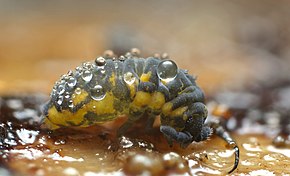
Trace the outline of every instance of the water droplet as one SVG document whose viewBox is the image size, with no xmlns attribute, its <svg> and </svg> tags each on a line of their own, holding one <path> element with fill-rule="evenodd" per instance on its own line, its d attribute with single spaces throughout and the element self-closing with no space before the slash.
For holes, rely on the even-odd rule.
<svg viewBox="0 0 290 176">
<path fill-rule="evenodd" d="M 132 72 L 128 72 L 124 74 L 124 80 L 127 84 L 131 85 L 135 82 L 136 78 L 133 74 Z"/>
<path fill-rule="evenodd" d="M 56 95 L 57 91 L 55 88 L 55 86 L 52 90 L 51 95 L 50 93 L 50 97 L 54 97 Z"/>
<path fill-rule="evenodd" d="M 72 88 L 76 85 L 77 81 L 74 77 L 69 77 L 67 81 L 67 84 L 69 88 Z"/>
<path fill-rule="evenodd" d="M 59 96 L 57 100 L 57 104 L 60 105 L 62 105 L 64 97 L 63 96 Z"/>
<path fill-rule="evenodd" d="M 125 149 L 128 148 L 132 147 L 134 145 L 132 141 L 130 141 L 130 139 L 123 136 L 120 142 L 120 145 L 123 146 L 121 147 Z"/>
<path fill-rule="evenodd" d="M 80 93 L 81 95 L 81 87 L 80 89 L 79 87 L 75 89 L 75 94 L 79 95 Z"/>
<path fill-rule="evenodd" d="M 131 51 L 130 51 L 133 56 L 139 57 L 141 52 L 140 51 L 140 50 L 136 48 L 132 48 Z"/>
<path fill-rule="evenodd" d="M 115 69 L 118 69 L 119 66 L 117 62 L 114 63 Z"/>
<path fill-rule="evenodd" d="M 126 58 L 124 56 L 120 56 L 119 59 L 121 61 L 125 61 Z"/>
<path fill-rule="evenodd" d="M 99 66 L 103 66 L 107 63 L 106 62 L 105 58 L 101 57 L 98 57 L 95 61 L 96 65 Z"/>
<path fill-rule="evenodd" d="M 64 80 L 68 77 L 67 76 L 66 74 L 62 75 L 61 75 L 60 79 L 63 80 Z"/>
<path fill-rule="evenodd" d="M 108 59 L 112 59 L 114 56 L 114 54 L 112 50 L 106 50 L 103 55 L 104 57 Z"/>
<path fill-rule="evenodd" d="M 178 166 L 178 165 L 183 163 L 184 161 L 182 157 L 178 154 L 174 152 L 168 152 L 170 153 L 165 153 L 162 158 L 163 162 L 166 167 L 171 168 L 174 166 Z"/>
<path fill-rule="evenodd" d="M 65 92 L 65 88 L 64 85 L 60 84 L 62 85 L 59 85 L 57 89 L 57 93 L 60 95 L 64 93 Z"/>
<path fill-rule="evenodd" d="M 73 109 L 74 107 L 73 101 L 71 100 L 69 100 L 68 105 L 69 108 Z"/>
<path fill-rule="evenodd" d="M 83 69 L 84 68 L 77 66 L 79 67 L 75 67 L 77 68 L 75 69 L 77 73 L 82 73 Z"/>
<path fill-rule="evenodd" d="M 101 85 L 96 85 L 95 87 L 90 90 L 91 96 L 91 98 L 97 101 L 100 101 L 104 99 L 106 94 L 106 93 Z"/>
<path fill-rule="evenodd" d="M 67 93 L 64 97 L 65 99 L 69 99 L 70 97 L 69 93 L 68 95 Z"/>
<path fill-rule="evenodd" d="M 168 53 L 162 53 L 161 58 L 161 60 L 169 59 L 169 57 Z"/>
<path fill-rule="evenodd" d="M 58 140 L 54 141 L 54 144 L 57 145 L 62 145 L 66 144 L 66 141 L 63 139 L 56 139 Z"/>
<path fill-rule="evenodd" d="M 84 68 L 89 70 L 93 68 L 93 66 L 90 62 L 86 62 L 82 64 L 83 68 Z"/>
<path fill-rule="evenodd" d="M 84 70 L 86 71 L 83 71 L 82 75 L 82 79 L 87 82 L 90 82 L 93 76 L 92 72 L 88 70 Z"/>
<path fill-rule="evenodd" d="M 83 68 L 84 67 L 87 67 L 89 63 L 87 62 L 86 62 L 82 63 Z"/>
<path fill-rule="evenodd" d="M 106 72 L 104 68 L 104 66 L 100 66 L 96 67 L 96 69 L 94 71 L 94 75 L 96 75 L 97 79 L 96 77 L 97 81 L 100 77 L 101 79 L 105 76 L 105 72 Z"/>
<path fill-rule="evenodd" d="M 125 55 L 125 57 L 129 58 L 133 56 L 132 55 L 130 52 L 127 52 Z"/>
<path fill-rule="evenodd" d="M 176 63 L 171 60 L 166 60 L 162 61 L 158 64 L 157 69 L 157 74 L 159 78 L 163 81 L 168 82 L 174 80 L 177 74 L 178 68 L 176 64 Z"/>
<path fill-rule="evenodd" d="M 67 74 L 69 76 L 73 76 L 73 74 L 72 70 L 69 70 Z"/>
<path fill-rule="evenodd" d="M 100 70 L 101 74 L 105 74 L 106 73 L 105 69 L 102 69 Z"/>
<path fill-rule="evenodd" d="M 61 84 L 65 84 L 65 79 L 64 78 L 62 79 L 57 83 Z"/>
</svg>

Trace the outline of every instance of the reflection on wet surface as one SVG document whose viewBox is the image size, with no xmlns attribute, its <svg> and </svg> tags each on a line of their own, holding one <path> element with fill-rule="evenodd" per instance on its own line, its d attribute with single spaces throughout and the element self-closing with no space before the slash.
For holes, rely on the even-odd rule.
<svg viewBox="0 0 290 176">
<path fill-rule="evenodd" d="M 0 172 L 13 172 L 22 174 L 45 175 L 98 175 L 109 174 L 120 175 L 127 174 L 132 175 L 145 174 L 158 175 L 171 174 L 194 175 L 215 175 L 226 174 L 232 167 L 234 159 L 233 150 L 227 147 L 224 141 L 216 137 L 212 137 L 207 141 L 200 143 L 193 143 L 186 149 L 182 149 L 177 145 L 170 148 L 157 127 L 152 134 L 147 134 L 140 130 L 141 125 L 133 127 L 125 136 L 118 139 L 114 138 L 114 130 L 109 130 L 106 126 L 92 127 L 81 131 L 77 129 L 63 130 L 52 133 L 42 130 L 36 122 L 40 107 L 39 102 L 44 101 L 46 97 L 40 96 L 27 96 L 22 98 L 12 97 L 3 97 L 1 108 L 1 151 L 1 165 L 8 169 Z M 290 161 L 290 149 L 286 147 L 277 147 L 272 144 L 273 136 L 257 133 L 255 134 L 250 131 L 242 132 L 249 129 L 244 127 L 239 118 L 231 117 L 236 119 L 237 123 L 234 136 L 240 148 L 240 161 L 238 169 L 232 174 L 237 175 L 242 175 L 246 174 L 255 175 L 278 175 L 290 173 L 288 166 Z M 218 114 L 234 114 L 239 111 L 229 107 L 216 112 L 211 118 L 216 118 Z M 253 128 L 261 128 L 266 131 L 267 125 L 260 122 L 261 126 L 252 126 L 252 132 L 257 131 Z M 118 127 L 122 121 L 116 121 L 112 126 Z M 224 113 L 224 109 L 231 110 L 231 112 Z M 34 110 L 33 114 L 26 109 L 28 109 Z M 279 168 L 275 167 L 279 164 Z"/>
</svg>

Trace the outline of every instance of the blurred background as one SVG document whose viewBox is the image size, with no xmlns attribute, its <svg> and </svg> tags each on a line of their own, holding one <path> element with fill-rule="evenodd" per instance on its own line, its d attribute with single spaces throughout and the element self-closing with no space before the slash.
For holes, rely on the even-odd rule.
<svg viewBox="0 0 290 176">
<path fill-rule="evenodd" d="M 209 94 L 224 89 L 239 89 L 245 86 L 275 84 L 289 79 L 290 68 L 290 5 L 289 1 L 283 0 L 278 2 L 269 0 L 259 1 L 255 0 L 249 1 L 238 0 L 234 1 L 201 1 L 185 0 L 135 1 L 131 0 L 117 1 L 79 1 L 75 0 L 55 1 L 44 1 L 30 0 L 26 1 L 0 0 L 0 94 L 6 94 L 25 93 L 30 92 L 48 94 L 59 76 L 74 68 L 82 62 L 92 60 L 102 54 L 104 50 L 111 49 L 117 54 L 123 54 L 131 48 L 136 47 L 140 49 L 143 56 L 147 57 L 155 53 L 168 53 L 170 57 L 175 60 L 181 68 L 188 69 L 190 73 L 197 76 L 199 85 Z"/>
</svg>

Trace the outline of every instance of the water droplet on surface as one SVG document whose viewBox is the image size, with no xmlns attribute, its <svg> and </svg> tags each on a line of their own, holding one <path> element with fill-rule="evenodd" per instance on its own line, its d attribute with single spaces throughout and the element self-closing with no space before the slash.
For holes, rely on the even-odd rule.
<svg viewBox="0 0 290 176">
<path fill-rule="evenodd" d="M 75 93 L 78 95 L 81 94 L 81 89 L 79 87 L 75 89 Z"/>
<path fill-rule="evenodd" d="M 234 153 L 234 151 L 232 150 L 227 150 L 223 151 L 217 152 L 218 156 L 226 158 L 231 157 Z"/>
<path fill-rule="evenodd" d="M 24 106 L 22 102 L 20 100 L 16 99 L 9 99 L 11 100 L 7 100 L 7 102 L 6 102 L 8 107 L 12 109 L 16 109 L 14 110 L 18 109 L 22 109 Z"/>
<path fill-rule="evenodd" d="M 274 147 L 275 146 L 269 145 L 267 148 L 268 151 L 281 154 L 289 158 L 290 158 L 290 149 L 286 148 L 282 148 L 282 149 Z"/>
<path fill-rule="evenodd" d="M 131 85 L 136 81 L 136 77 L 134 76 L 132 72 L 128 72 L 124 74 L 124 80 L 127 84 Z"/>
<path fill-rule="evenodd" d="M 162 61 L 158 64 L 157 69 L 157 74 L 159 78 L 163 81 L 168 82 L 174 80 L 177 75 L 178 69 L 178 68 L 176 64 L 176 63 L 171 60 L 165 60 L 163 61 Z"/>
<path fill-rule="evenodd" d="M 57 100 L 57 104 L 60 105 L 62 105 L 64 97 L 63 96 L 59 96 Z"/>
<path fill-rule="evenodd" d="M 101 85 L 96 85 L 95 87 L 90 90 L 91 98 L 97 101 L 100 101 L 104 99 L 106 94 L 106 93 Z"/>
<path fill-rule="evenodd" d="M 140 56 L 140 52 L 141 53 L 139 49 L 137 48 L 132 48 L 131 51 L 130 51 L 133 56 L 138 56 L 136 57 Z"/>
<path fill-rule="evenodd" d="M 102 69 L 100 70 L 101 74 L 105 74 L 106 73 L 105 69 Z"/>
<path fill-rule="evenodd" d="M 169 59 L 169 57 L 168 53 L 162 53 L 161 58 L 162 60 Z"/>
<path fill-rule="evenodd" d="M 92 69 L 93 67 L 93 66 L 90 62 L 86 62 L 82 64 L 83 68 L 88 69 Z"/>
<path fill-rule="evenodd" d="M 54 97 L 55 96 L 57 92 L 55 88 L 53 88 L 51 93 L 50 96 L 50 97 Z"/>
<path fill-rule="evenodd" d="M 60 95 L 64 93 L 65 91 L 65 89 L 64 85 L 59 85 L 57 89 L 57 93 Z"/>
<path fill-rule="evenodd" d="M 64 80 L 69 76 L 65 74 L 63 75 L 61 75 L 60 79 L 63 80 Z"/>
<path fill-rule="evenodd" d="M 114 56 L 114 54 L 112 50 L 106 50 L 103 55 L 105 58 L 112 59 Z"/>
<path fill-rule="evenodd" d="M 62 145 L 66 144 L 66 141 L 63 139 L 56 139 L 58 140 L 54 141 L 54 144 L 57 145 Z"/>
<path fill-rule="evenodd" d="M 37 131 L 30 130 L 24 129 L 19 129 L 21 130 L 16 130 L 16 133 L 20 139 L 19 142 L 23 143 L 24 144 L 30 144 L 34 143 L 34 140 L 35 142 L 37 135 L 40 133 Z"/>
<path fill-rule="evenodd" d="M 120 144 L 122 147 L 123 148 L 129 148 L 133 146 L 133 142 L 131 141 L 130 140 L 130 139 L 123 136 L 120 142 Z"/>
<path fill-rule="evenodd" d="M 67 93 L 64 97 L 65 99 L 69 99 L 70 97 L 69 93 L 68 95 Z"/>
<path fill-rule="evenodd" d="M 75 69 L 77 73 L 81 73 L 83 70 L 83 68 L 78 66 L 79 67 L 75 67 L 77 68 Z"/>
<path fill-rule="evenodd" d="M 130 52 L 127 52 L 125 55 L 125 57 L 129 58 L 133 56 L 132 55 Z"/>
<path fill-rule="evenodd" d="M 80 175 L 79 171 L 76 169 L 72 167 L 69 167 L 63 170 L 63 172 L 64 175 L 74 176 L 75 175 Z"/>
<path fill-rule="evenodd" d="M 61 79 L 59 83 L 60 84 L 65 84 L 66 80 L 65 82 L 65 79 Z"/>
<path fill-rule="evenodd" d="M 119 69 L 117 68 L 119 67 L 117 62 L 115 62 L 114 65 L 115 69 Z"/>
<path fill-rule="evenodd" d="M 104 66 L 106 63 L 105 58 L 101 57 L 98 57 L 95 61 L 96 65 L 99 66 Z"/>
<path fill-rule="evenodd" d="M 68 105 L 69 108 L 73 109 L 74 107 L 73 101 L 71 100 L 69 100 Z"/>
<path fill-rule="evenodd" d="M 77 81 L 74 77 L 69 77 L 67 81 L 67 84 L 69 88 L 72 88 L 76 85 Z"/>
<path fill-rule="evenodd" d="M 82 75 L 82 79 L 86 82 L 90 82 L 93 76 L 92 72 L 88 70 L 84 70 L 86 71 L 83 71 Z"/>
<path fill-rule="evenodd" d="M 262 150 L 258 145 L 250 143 L 243 143 L 242 146 L 243 146 L 245 150 L 252 152 L 261 152 Z"/>
<path fill-rule="evenodd" d="M 124 56 L 120 56 L 119 59 L 121 61 L 125 61 L 126 58 Z"/>
<path fill-rule="evenodd" d="M 71 70 L 69 70 L 67 74 L 69 76 L 73 76 L 73 71 Z"/>
</svg>

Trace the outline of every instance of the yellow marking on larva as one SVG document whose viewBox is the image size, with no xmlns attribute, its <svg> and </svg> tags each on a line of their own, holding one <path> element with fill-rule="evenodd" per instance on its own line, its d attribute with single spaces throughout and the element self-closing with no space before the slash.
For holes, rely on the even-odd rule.
<svg viewBox="0 0 290 176">
<path fill-rule="evenodd" d="M 184 127 L 177 127 L 175 122 L 174 121 L 170 121 L 173 123 L 170 123 L 170 126 L 173 126 L 175 130 L 179 132 L 184 130 Z"/>
<path fill-rule="evenodd" d="M 151 76 L 151 72 L 146 73 L 148 74 L 143 73 L 140 78 L 141 81 L 144 82 L 149 82 Z"/>
<path fill-rule="evenodd" d="M 160 92 L 154 92 L 151 97 L 151 101 L 149 105 L 149 109 L 150 108 L 154 110 L 160 110 L 161 108 L 165 103 L 165 96 Z"/>
<path fill-rule="evenodd" d="M 169 102 L 165 104 L 164 105 L 162 108 L 162 112 L 164 115 L 173 117 L 176 116 L 182 116 L 183 114 L 188 108 L 187 106 L 178 108 L 174 110 L 172 110 L 172 108 L 173 104 L 170 102 Z"/>
<path fill-rule="evenodd" d="M 182 117 L 184 121 L 188 120 L 188 116 L 184 114 L 183 113 L 183 117 Z"/>
<path fill-rule="evenodd" d="M 45 128 L 47 128 L 51 130 L 55 130 L 61 127 L 54 124 L 47 118 L 45 118 L 43 122 L 43 123 L 45 126 Z"/>
<path fill-rule="evenodd" d="M 136 95 L 132 103 L 133 106 L 142 107 L 150 104 L 151 100 L 151 94 L 147 92 L 139 91 L 136 94 Z"/>
<path fill-rule="evenodd" d="M 181 131 L 185 128 L 184 127 L 180 122 L 176 122 L 176 119 L 174 118 L 178 118 L 182 117 L 184 121 L 183 122 L 185 123 L 187 119 L 187 117 L 188 116 L 184 115 L 184 112 L 189 108 L 186 105 L 185 107 L 181 107 L 169 112 L 163 117 L 163 124 L 166 125 L 173 127 L 177 131 Z M 170 105 L 167 105 L 165 106 L 170 107 Z"/>
<path fill-rule="evenodd" d="M 112 73 L 111 78 L 110 76 L 109 81 L 112 85 L 113 86 L 117 85 L 116 84 L 116 78 L 114 73 Z"/>
<path fill-rule="evenodd" d="M 105 96 L 105 98 L 100 101 L 96 101 L 92 100 L 87 104 L 85 105 L 84 109 L 85 111 L 89 111 L 93 112 L 97 115 L 100 115 L 113 114 L 115 113 L 114 104 L 114 97 L 112 93 L 113 92 L 107 92 Z"/>
<path fill-rule="evenodd" d="M 69 122 L 76 125 L 80 124 L 84 119 L 84 115 L 88 112 L 85 111 L 87 110 L 81 109 L 76 113 L 71 113 L 71 112 L 67 110 L 63 110 L 60 112 L 57 111 L 55 107 L 56 106 L 52 106 L 48 111 L 49 117 L 48 117 L 51 122 L 52 123 L 57 125 L 68 126 L 72 126 L 66 123 Z"/>
<path fill-rule="evenodd" d="M 166 84 L 170 81 L 161 80 L 161 81 L 163 85 L 168 85 Z"/>
<path fill-rule="evenodd" d="M 132 85 L 127 84 L 128 89 L 129 87 L 130 97 L 131 99 L 135 96 L 136 92 L 136 86 L 138 85 L 134 84 L 130 84 Z"/>
<path fill-rule="evenodd" d="M 85 114 L 90 111 L 95 113 L 98 116 L 110 114 L 114 114 L 115 112 L 114 105 L 114 97 L 112 93 L 113 92 L 108 92 L 103 100 L 99 101 L 96 101 L 92 100 L 79 109 L 77 112 L 73 113 L 68 110 L 63 110 L 60 112 L 58 112 L 54 105 L 48 111 L 49 116 L 45 121 L 46 126 L 51 129 L 55 129 L 60 128 L 56 125 L 67 126 L 71 126 L 71 124 L 79 125 L 80 127 L 84 127 L 89 126 L 89 122 L 85 119 Z M 96 121 L 96 123 L 101 123 L 109 120 L 103 118 L 103 121 Z M 116 117 L 117 119 L 117 116 L 113 116 Z M 112 120 L 114 119 L 109 119 Z"/>
<path fill-rule="evenodd" d="M 170 116 L 175 117 L 180 116 L 178 117 L 183 116 L 183 114 L 188 108 L 186 105 L 185 107 L 181 107 L 176 109 L 170 113 Z"/>
<path fill-rule="evenodd" d="M 81 89 L 80 92 L 76 93 L 76 91 L 72 96 L 73 104 L 76 105 L 82 102 L 87 98 L 88 94 L 85 90 Z M 78 87 L 76 90 L 79 89 Z"/>
<path fill-rule="evenodd" d="M 174 105 L 170 102 L 169 102 L 165 104 L 164 104 L 162 108 L 162 113 L 167 116 L 168 114 L 169 116 L 169 114 L 172 110 L 172 106 Z"/>
</svg>

